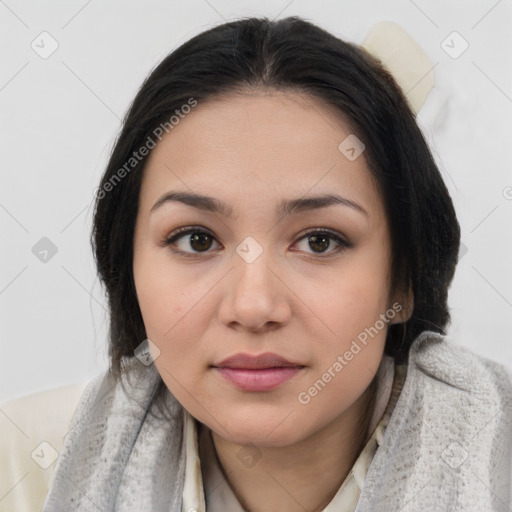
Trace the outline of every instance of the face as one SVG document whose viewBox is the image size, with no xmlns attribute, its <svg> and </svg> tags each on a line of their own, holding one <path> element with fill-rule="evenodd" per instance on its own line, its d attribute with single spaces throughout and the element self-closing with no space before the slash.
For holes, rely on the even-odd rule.
<svg viewBox="0 0 512 512">
<path fill-rule="evenodd" d="M 148 338 L 154 345 L 155 364 L 169 390 L 194 417 L 231 443 L 281 447 L 307 438 L 353 411 L 374 377 L 382 358 L 388 325 L 401 320 L 400 307 L 390 295 L 390 237 L 382 201 L 362 154 L 353 160 L 337 148 L 352 130 L 319 101 L 295 92 L 275 92 L 271 94 L 233 95 L 199 104 L 154 147 L 144 170 L 135 234 L 133 270 L 137 294 Z M 297 366 L 268 370 L 218 368 L 220 361 L 241 353 L 251 356 L 272 353 Z M 306 199 L 339 195 L 340 199 L 331 203 Z M 185 198 L 186 193 L 210 197 L 209 201 Z M 183 194 L 167 200 L 160 199 L 170 193 Z"/>
</svg>

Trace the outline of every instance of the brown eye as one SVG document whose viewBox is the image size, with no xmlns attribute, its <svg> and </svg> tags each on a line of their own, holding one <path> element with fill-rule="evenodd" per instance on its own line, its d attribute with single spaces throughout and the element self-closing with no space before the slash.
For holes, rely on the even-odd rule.
<svg viewBox="0 0 512 512">
<path fill-rule="evenodd" d="M 308 241 L 311 248 L 315 250 L 315 252 L 325 252 L 328 248 L 330 244 L 330 237 L 323 235 L 317 236 L 319 235 L 312 235 L 308 237 Z"/>
<path fill-rule="evenodd" d="M 201 229 L 195 228 L 182 228 L 174 233 L 165 241 L 165 245 L 170 247 L 171 251 L 188 256 L 194 257 L 200 253 L 207 253 L 212 246 L 212 244 L 215 239 L 211 234 Z"/>
<path fill-rule="evenodd" d="M 191 237 L 189 241 L 190 246 L 196 251 L 201 252 L 209 249 L 211 245 L 212 240 L 209 234 L 205 233 L 194 233 Z"/>
<path fill-rule="evenodd" d="M 187 257 L 199 257 L 202 253 L 209 254 L 214 242 L 218 243 L 213 235 L 201 228 L 192 226 L 178 229 L 165 240 L 164 245 L 169 247 L 172 252 Z M 297 244 L 302 243 L 306 245 L 301 251 L 325 257 L 337 254 L 345 249 L 352 247 L 352 244 L 344 240 L 337 232 L 324 229 L 317 229 L 308 233 L 299 240 Z M 334 249 L 332 246 L 334 241 Z"/>
<path fill-rule="evenodd" d="M 304 250 L 311 253 L 311 249 L 314 254 L 323 255 L 324 253 L 328 256 L 338 253 L 352 246 L 349 242 L 345 241 L 338 233 L 326 229 L 322 230 L 311 231 L 299 240 L 299 242 L 304 241 L 307 246 Z M 331 250 L 328 250 L 333 242 L 338 245 Z M 306 250 L 310 248 L 310 251 Z"/>
</svg>

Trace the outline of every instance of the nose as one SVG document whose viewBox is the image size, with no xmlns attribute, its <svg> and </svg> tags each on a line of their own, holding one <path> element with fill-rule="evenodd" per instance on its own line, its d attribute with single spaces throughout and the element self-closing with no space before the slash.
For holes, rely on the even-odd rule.
<svg viewBox="0 0 512 512">
<path fill-rule="evenodd" d="M 224 283 L 223 297 L 219 310 L 219 319 L 226 326 L 240 330 L 245 329 L 252 332 L 262 332 L 276 329 L 288 323 L 291 317 L 291 310 L 290 297 L 292 293 L 286 284 L 284 277 L 277 264 L 264 251 L 259 257 L 250 263 L 235 255 L 239 260 L 227 277 Z"/>
</svg>

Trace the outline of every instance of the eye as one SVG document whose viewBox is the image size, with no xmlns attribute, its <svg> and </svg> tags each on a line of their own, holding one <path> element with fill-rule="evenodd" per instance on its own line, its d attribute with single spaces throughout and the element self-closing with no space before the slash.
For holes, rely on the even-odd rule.
<svg viewBox="0 0 512 512">
<path fill-rule="evenodd" d="M 208 231 L 203 228 L 191 226 L 180 228 L 174 232 L 164 241 L 163 245 L 169 247 L 172 252 L 188 257 L 198 257 L 202 253 L 208 253 L 214 242 L 217 243 L 215 237 Z M 313 251 L 313 254 L 329 256 L 340 252 L 347 248 L 352 247 L 352 244 L 343 239 L 341 235 L 334 231 L 327 229 L 321 229 L 317 228 L 308 232 L 298 240 L 297 244 L 303 240 Z M 333 242 L 338 245 L 332 250 L 328 251 Z M 190 248 L 194 252 L 188 252 Z"/>
<path fill-rule="evenodd" d="M 312 248 L 314 254 L 322 255 L 325 254 L 328 256 L 339 253 L 345 249 L 349 248 L 353 245 L 342 238 L 341 235 L 334 231 L 327 229 L 315 229 L 310 231 L 297 242 L 304 240 L 308 247 Z M 335 249 L 328 252 L 327 251 L 331 245 L 332 240 L 338 245 Z"/>
<path fill-rule="evenodd" d="M 200 253 L 207 252 L 215 238 L 207 231 L 202 228 L 201 227 L 188 227 L 180 228 L 173 233 L 165 241 L 164 245 L 169 247 L 172 252 L 180 254 L 186 257 L 195 257 Z M 196 254 L 187 252 L 186 248 L 190 248 L 197 252 Z M 181 248 L 176 249 L 172 247 L 179 243 L 182 243 Z"/>
</svg>

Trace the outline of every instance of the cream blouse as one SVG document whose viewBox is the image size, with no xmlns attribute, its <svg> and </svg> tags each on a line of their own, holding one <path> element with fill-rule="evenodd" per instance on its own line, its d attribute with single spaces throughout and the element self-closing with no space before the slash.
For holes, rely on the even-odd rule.
<svg viewBox="0 0 512 512">
<path fill-rule="evenodd" d="M 224 474 L 215 451 L 210 429 L 205 425 L 200 423 L 184 409 L 184 439 L 186 454 L 186 464 L 182 512 L 245 512 L 232 490 Z M 396 365 L 394 358 L 385 354 L 377 373 L 377 399 L 369 430 L 372 434 L 346 478 L 331 501 L 321 512 L 353 512 L 355 508 L 364 484 L 364 480 L 371 461 L 382 440 L 386 426 L 399 396 L 405 379 L 406 365 Z"/>
</svg>

